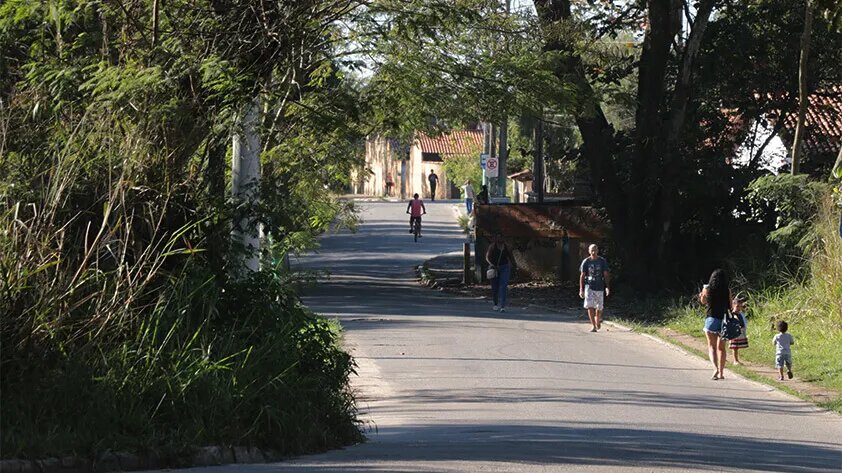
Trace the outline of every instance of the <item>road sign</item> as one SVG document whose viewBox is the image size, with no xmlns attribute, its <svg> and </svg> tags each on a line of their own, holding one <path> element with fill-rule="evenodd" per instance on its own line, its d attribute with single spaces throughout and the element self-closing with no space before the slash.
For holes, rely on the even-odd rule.
<svg viewBox="0 0 842 473">
<path fill-rule="evenodd" d="M 486 162 L 490 154 L 482 153 L 480 155 L 480 164 L 482 169 L 486 169 Z"/>
<path fill-rule="evenodd" d="M 486 161 L 486 177 L 498 177 L 498 167 L 499 163 L 498 158 L 494 157 L 489 157 Z"/>
</svg>

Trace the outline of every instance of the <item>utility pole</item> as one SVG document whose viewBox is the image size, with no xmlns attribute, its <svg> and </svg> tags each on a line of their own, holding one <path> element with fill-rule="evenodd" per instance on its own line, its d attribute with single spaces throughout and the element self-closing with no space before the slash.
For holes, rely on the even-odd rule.
<svg viewBox="0 0 842 473">
<path fill-rule="evenodd" d="M 499 196 L 504 197 L 506 196 L 507 184 L 507 169 L 508 145 L 508 126 L 507 117 L 504 116 L 499 128 L 499 147 L 498 182 Z"/>
<path fill-rule="evenodd" d="M 492 123 L 488 123 L 490 139 L 489 140 L 490 147 L 489 154 L 489 158 L 497 158 L 497 127 Z M 497 180 L 492 177 L 488 178 L 489 191 L 490 195 L 496 197 L 500 195 L 497 189 Z"/>
<path fill-rule="evenodd" d="M 793 141 L 791 153 L 791 175 L 799 174 L 802 157 L 803 138 L 805 117 L 807 109 L 809 105 L 809 92 L 807 86 L 807 64 L 809 53 L 810 40 L 812 32 L 813 6 L 814 0 L 807 0 L 805 7 L 804 25 L 800 41 L 799 80 L 799 103 L 795 135 Z"/>
<path fill-rule="evenodd" d="M 481 126 L 483 133 L 483 149 L 482 153 L 486 155 L 486 156 L 490 156 L 491 150 L 491 143 L 493 136 L 491 133 L 491 129 L 490 123 L 486 122 L 482 122 Z M 483 166 L 482 175 L 482 185 L 489 185 L 489 180 L 486 176 L 485 168 Z"/>
<path fill-rule="evenodd" d="M 235 200 L 239 202 L 246 202 L 251 205 L 255 205 L 259 202 L 260 194 L 260 141 L 258 130 L 260 103 L 259 98 L 255 98 L 246 107 L 244 112 L 239 119 L 238 128 L 232 139 L 232 193 Z M 253 210 L 249 209 L 247 214 L 234 224 L 232 231 L 232 239 L 235 244 L 242 245 L 241 265 L 235 265 L 235 270 L 238 274 L 243 267 L 249 271 L 258 271 L 260 267 L 260 239 L 262 235 L 262 229 L 253 214 Z"/>
<path fill-rule="evenodd" d="M 504 197 L 506 196 L 507 186 L 507 172 L 508 144 L 508 120 L 507 115 L 504 114 L 499 127 L 499 150 L 498 154 L 499 158 L 498 173 L 498 182 L 499 196 Z M 511 11 L 511 0 L 505 0 L 506 14 L 509 15 Z"/>
</svg>

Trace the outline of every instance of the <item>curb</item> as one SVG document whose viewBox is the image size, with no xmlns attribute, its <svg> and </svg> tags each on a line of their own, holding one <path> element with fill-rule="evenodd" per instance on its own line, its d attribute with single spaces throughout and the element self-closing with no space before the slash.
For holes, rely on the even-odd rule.
<svg viewBox="0 0 842 473">
<path fill-rule="evenodd" d="M 247 464 L 277 462 L 287 458 L 277 452 L 251 447 L 234 446 L 236 447 L 209 446 L 196 448 L 189 455 L 181 455 L 154 450 L 141 454 L 125 452 L 104 452 L 94 459 L 78 456 L 51 457 L 35 460 L 0 460 L 0 472 L 5 473 L 103 473 L 119 471 L 137 471 L 142 470 L 218 466 L 230 464 Z"/>
</svg>

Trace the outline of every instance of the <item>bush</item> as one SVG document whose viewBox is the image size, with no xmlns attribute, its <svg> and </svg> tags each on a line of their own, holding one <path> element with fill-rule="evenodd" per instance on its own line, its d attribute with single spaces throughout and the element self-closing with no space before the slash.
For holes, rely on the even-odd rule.
<svg viewBox="0 0 842 473">
<path fill-rule="evenodd" d="M 94 333 L 87 333 L 88 343 L 75 343 L 57 336 L 30 356 L 9 360 L 4 355 L 2 448 L 5 456 L 35 457 L 72 452 L 84 454 L 109 449 L 139 450 L 162 447 L 173 451 L 196 445 L 259 445 L 292 454 L 322 450 L 360 441 L 348 379 L 355 366 L 350 356 L 340 349 L 336 326 L 308 312 L 286 288 L 287 281 L 278 273 L 260 271 L 244 281 L 216 285 L 201 266 L 186 271 L 162 288 L 154 304 L 121 339 L 102 340 Z"/>
<path fill-rule="evenodd" d="M 818 243 L 817 227 L 814 222 L 829 188 L 827 184 L 812 180 L 806 175 L 779 174 L 775 175 L 763 176 L 755 180 L 749 185 L 747 198 L 753 209 L 752 218 L 760 222 L 774 220 L 773 230 L 768 234 L 768 240 L 778 246 L 783 255 L 801 256 L 810 253 Z"/>
</svg>

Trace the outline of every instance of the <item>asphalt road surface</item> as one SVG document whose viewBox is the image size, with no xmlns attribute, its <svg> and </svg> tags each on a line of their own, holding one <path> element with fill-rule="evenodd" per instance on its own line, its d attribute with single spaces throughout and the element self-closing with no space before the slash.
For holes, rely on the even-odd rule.
<svg viewBox="0 0 842 473">
<path fill-rule="evenodd" d="M 614 328 L 591 334 L 583 311 L 562 314 L 515 307 L 505 313 L 493 312 L 489 301 L 452 296 L 417 285 L 412 268 L 431 256 L 461 249 L 463 237 L 455 223 L 451 202 L 428 203 L 421 241 L 413 243 L 403 203 L 364 203 L 363 224 L 356 234 L 342 233 L 324 237 L 322 250 L 299 260 L 300 267 L 329 271 L 330 277 L 308 293 L 305 300 L 315 311 L 340 320 L 346 331 L 346 342 L 360 366 L 359 375 L 353 380 L 368 441 L 361 445 L 279 463 L 194 469 L 203 471 L 292 472 L 648 472 L 749 471 L 842 473 L 842 418 L 766 386 L 730 375 L 725 380 L 712 381 L 709 363 L 642 335 Z"/>
</svg>

